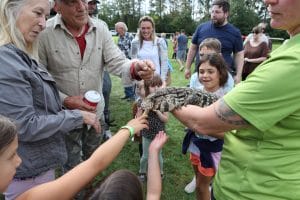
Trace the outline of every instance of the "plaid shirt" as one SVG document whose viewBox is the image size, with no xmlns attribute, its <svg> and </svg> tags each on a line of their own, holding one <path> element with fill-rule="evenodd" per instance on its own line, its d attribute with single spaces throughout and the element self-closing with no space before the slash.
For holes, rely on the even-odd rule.
<svg viewBox="0 0 300 200">
<path fill-rule="evenodd" d="M 127 32 L 126 32 L 124 36 L 123 37 L 119 36 L 119 39 L 117 44 L 119 48 L 125 55 L 128 59 L 131 59 L 131 54 L 130 56 L 131 48 L 131 42 L 134 38 L 133 35 Z"/>
</svg>

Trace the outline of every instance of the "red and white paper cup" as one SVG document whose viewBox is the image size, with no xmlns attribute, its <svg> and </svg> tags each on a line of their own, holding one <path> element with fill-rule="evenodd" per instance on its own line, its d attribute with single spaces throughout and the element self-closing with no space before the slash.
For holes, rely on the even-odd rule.
<svg viewBox="0 0 300 200">
<path fill-rule="evenodd" d="M 83 101 L 87 104 L 93 107 L 96 107 L 99 102 L 100 102 L 101 98 L 101 97 L 100 93 L 94 90 L 90 90 L 86 92 L 84 96 Z"/>
</svg>

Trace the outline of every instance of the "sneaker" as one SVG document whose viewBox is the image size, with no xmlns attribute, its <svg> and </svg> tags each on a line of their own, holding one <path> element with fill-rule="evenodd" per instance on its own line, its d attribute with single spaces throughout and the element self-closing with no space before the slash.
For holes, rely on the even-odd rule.
<svg viewBox="0 0 300 200">
<path fill-rule="evenodd" d="M 106 130 L 103 135 L 102 138 L 102 142 L 104 142 L 108 140 L 112 137 L 111 131 L 110 130 Z"/>
<path fill-rule="evenodd" d="M 182 71 L 183 71 L 184 67 L 185 66 L 181 66 L 179 70 Z"/>
<path fill-rule="evenodd" d="M 126 99 L 128 103 L 129 102 L 134 102 L 135 100 L 135 98 L 134 97 L 130 97 Z"/>
<path fill-rule="evenodd" d="M 141 182 L 146 182 L 146 178 L 147 180 L 146 174 L 142 173 L 138 176 L 138 177 Z"/>
<path fill-rule="evenodd" d="M 125 100 L 129 98 L 129 96 L 125 96 L 120 98 L 121 100 Z"/>
<path fill-rule="evenodd" d="M 112 134 L 110 130 L 106 130 L 104 134 L 105 134 L 107 139 L 110 139 L 112 136 Z"/>
<path fill-rule="evenodd" d="M 191 182 L 189 184 L 188 183 L 184 189 L 185 192 L 188 193 L 193 193 L 195 191 L 196 187 L 196 177 L 194 176 Z"/>
</svg>

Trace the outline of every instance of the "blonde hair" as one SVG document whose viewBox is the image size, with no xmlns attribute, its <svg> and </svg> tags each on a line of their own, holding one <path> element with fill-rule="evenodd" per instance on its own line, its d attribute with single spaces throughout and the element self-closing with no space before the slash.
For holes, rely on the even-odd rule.
<svg viewBox="0 0 300 200">
<path fill-rule="evenodd" d="M 216 38 L 207 38 L 205 39 L 200 43 L 199 47 L 199 51 L 204 47 L 209 48 L 207 49 L 213 50 L 217 53 L 221 53 L 221 46 L 222 46 L 220 41 Z"/>
<path fill-rule="evenodd" d="M 1 0 L 0 7 L 0 46 L 5 45 L 11 43 L 15 45 L 18 48 L 25 52 L 31 57 L 37 59 L 38 59 L 37 42 L 38 41 L 35 41 L 31 44 L 27 44 L 24 38 L 24 37 L 20 31 L 17 26 L 17 21 L 20 12 L 28 2 L 30 0 Z"/>
<path fill-rule="evenodd" d="M 152 24 L 153 30 L 153 31 L 151 35 L 151 39 L 153 42 L 154 43 L 156 37 L 155 28 L 155 24 L 153 18 L 149 16 L 145 16 L 141 17 L 138 23 L 139 25 L 139 30 L 138 35 L 140 42 L 140 47 L 142 47 L 144 38 L 143 37 L 141 33 L 140 32 L 140 26 L 142 22 L 150 22 Z"/>
</svg>

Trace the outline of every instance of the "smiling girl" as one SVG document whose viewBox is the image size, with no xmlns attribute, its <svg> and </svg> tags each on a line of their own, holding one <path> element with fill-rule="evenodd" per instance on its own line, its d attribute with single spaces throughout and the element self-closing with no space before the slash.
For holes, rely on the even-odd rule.
<svg viewBox="0 0 300 200">
<path fill-rule="evenodd" d="M 213 137 L 199 133 L 196 133 L 189 128 L 184 139 L 183 148 L 185 154 L 187 148 L 190 152 L 190 160 L 194 170 L 196 178 L 196 191 L 197 199 L 209 200 L 210 198 L 209 186 L 217 170 L 218 165 L 221 157 L 221 153 L 223 144 L 223 140 Z M 197 70 L 199 82 L 204 86 L 200 88 L 207 92 L 212 93 L 218 96 L 218 97 L 222 97 L 226 92 L 224 88 L 226 82 L 228 78 L 228 73 L 226 63 L 221 54 L 211 52 L 208 54 L 201 55 L 201 59 Z M 222 134 L 219 135 L 222 137 Z"/>
<path fill-rule="evenodd" d="M 198 75 L 200 83 L 202 83 L 204 87 L 203 89 L 208 92 L 213 93 L 220 97 L 224 95 L 225 94 L 224 87 L 225 84 L 228 78 L 228 74 L 225 62 L 221 55 L 216 53 L 212 53 L 214 54 L 209 54 L 205 55 L 201 58 L 200 63 L 198 70 Z"/>
</svg>

